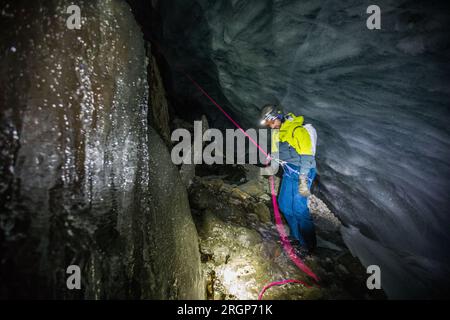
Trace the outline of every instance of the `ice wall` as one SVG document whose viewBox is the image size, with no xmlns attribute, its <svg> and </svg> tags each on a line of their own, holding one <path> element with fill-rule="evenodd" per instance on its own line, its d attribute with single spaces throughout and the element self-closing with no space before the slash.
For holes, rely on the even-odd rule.
<svg viewBox="0 0 450 320">
<path fill-rule="evenodd" d="M 148 60 L 143 36 L 127 4 L 120 0 L 79 1 L 82 19 L 81 30 L 66 28 L 67 8 L 72 1 L 54 0 L 50 1 L 3 1 L 1 5 L 0 76 L 0 298 L 97 298 L 196 299 L 204 297 L 196 230 L 192 220 L 186 191 L 181 182 L 176 168 L 171 164 L 168 150 L 157 133 L 148 124 L 149 85 L 153 96 L 164 96 L 163 87 L 147 81 Z M 68 290 L 66 269 L 70 264 L 81 267 L 81 290 Z M 151 102 L 153 114 L 162 114 L 163 100 Z M 155 71 L 154 60 L 149 70 Z"/>
<path fill-rule="evenodd" d="M 320 177 L 320 193 L 334 208 L 346 226 L 342 231 L 348 245 L 365 265 L 378 264 L 382 271 L 382 286 L 390 297 L 441 297 L 449 292 L 449 214 L 450 142 L 449 138 L 450 66 L 448 6 L 436 1 L 335 1 L 276 1 L 272 0 L 256 1 L 186 1 L 160 1 L 159 8 L 163 23 L 162 30 L 155 38 L 172 68 L 171 81 L 178 111 L 186 110 L 187 101 L 209 114 L 213 126 L 223 126 L 227 121 L 196 91 L 179 70 L 187 71 L 214 97 L 247 127 L 257 127 L 258 108 L 267 103 L 280 102 L 287 109 L 303 115 L 318 128 L 319 142 L 317 157 Z M 381 30 L 370 30 L 366 28 L 367 6 L 377 4 L 381 9 Z"/>
</svg>

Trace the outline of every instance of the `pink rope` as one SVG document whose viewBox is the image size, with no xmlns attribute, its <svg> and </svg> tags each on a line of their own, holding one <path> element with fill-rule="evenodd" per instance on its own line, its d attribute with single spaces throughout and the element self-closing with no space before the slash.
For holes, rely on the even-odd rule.
<svg viewBox="0 0 450 320">
<path fill-rule="evenodd" d="M 303 263 L 303 262 L 296 254 L 288 238 L 286 231 L 282 222 L 281 216 L 277 202 L 273 176 L 269 176 L 272 200 L 276 225 L 283 248 L 286 253 L 294 264 L 302 271 L 312 278 L 316 283 L 320 280 L 311 269 Z M 266 155 L 268 159 L 267 163 L 270 162 L 271 158 L 269 154 L 249 135 L 241 127 L 218 103 L 194 80 L 188 74 L 183 71 L 183 72 L 194 85 L 218 108 L 238 129 L 242 131 L 245 136 L 265 155 Z M 281 285 L 289 283 L 299 283 L 304 285 L 309 288 L 310 286 L 300 280 L 288 279 L 279 281 L 271 282 L 262 289 L 258 296 L 258 300 L 261 300 L 266 290 L 272 286 Z"/>
<path fill-rule="evenodd" d="M 306 287 L 311 287 L 311 286 L 302 281 L 294 279 L 286 279 L 284 280 L 272 282 L 266 285 L 261 291 L 258 296 L 258 300 L 261 300 L 266 290 L 274 286 L 282 285 L 290 283 L 297 283 L 301 284 Z"/>
<path fill-rule="evenodd" d="M 274 209 L 274 213 L 276 224 L 277 229 L 279 233 L 282 244 L 285 251 L 293 262 L 297 265 L 297 267 L 317 282 L 319 281 L 318 277 L 314 273 L 309 267 L 305 265 L 301 259 L 297 256 L 294 249 L 291 244 L 289 240 L 282 221 L 281 216 L 277 202 L 276 197 L 274 185 L 274 180 L 273 175 L 269 177 L 271 188 L 272 202 Z"/>
<path fill-rule="evenodd" d="M 244 131 L 242 127 L 222 108 L 213 98 L 209 96 L 207 92 L 194 80 L 187 74 L 185 72 L 185 74 L 191 81 L 208 99 L 226 116 L 248 139 L 267 157 L 269 156 L 267 152 L 248 134 Z"/>
</svg>

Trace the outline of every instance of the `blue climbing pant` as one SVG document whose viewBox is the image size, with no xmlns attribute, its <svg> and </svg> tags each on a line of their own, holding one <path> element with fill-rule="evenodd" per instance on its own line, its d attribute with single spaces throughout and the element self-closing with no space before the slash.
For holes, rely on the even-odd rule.
<svg viewBox="0 0 450 320">
<path fill-rule="evenodd" d="M 288 163 L 284 165 L 284 173 L 282 178 L 281 187 L 278 198 L 278 204 L 288 223 L 291 231 L 291 235 L 298 240 L 300 244 L 309 250 L 313 250 L 316 246 L 316 239 L 314 223 L 311 217 L 307 203 L 307 198 L 301 195 L 298 190 L 299 184 L 299 167 Z M 308 174 L 308 188 L 311 188 L 311 186 L 316 174 L 316 168 L 310 168 Z"/>
</svg>

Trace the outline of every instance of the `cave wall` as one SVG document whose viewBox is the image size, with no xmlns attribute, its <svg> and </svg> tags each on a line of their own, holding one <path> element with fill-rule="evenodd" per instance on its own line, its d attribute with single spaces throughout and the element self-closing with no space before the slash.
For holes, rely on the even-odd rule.
<svg viewBox="0 0 450 320">
<path fill-rule="evenodd" d="M 381 9 L 381 30 L 367 30 L 366 25 L 366 9 L 373 2 L 350 0 L 343 1 L 289 0 L 237 1 L 170 0 L 158 2 L 162 29 L 154 35 L 171 68 L 171 81 L 177 112 L 190 111 L 189 104 L 209 115 L 211 127 L 232 127 L 225 118 L 196 90 L 182 72 L 188 72 L 199 83 L 242 124 L 248 128 L 258 126 L 259 109 L 266 103 L 282 103 L 286 109 L 305 116 L 318 130 L 318 164 L 321 196 L 332 206 L 346 226 L 342 231 L 348 246 L 366 266 L 373 264 L 381 266 L 383 288 L 391 298 L 440 297 L 449 293 L 449 209 L 450 156 L 449 151 L 450 58 L 448 5 L 438 1 L 376 1 Z"/>
<path fill-rule="evenodd" d="M 79 31 L 66 28 L 66 8 L 73 3 L 63 0 L 45 2 L 7 1 L 1 3 L 0 78 L 0 145 L 1 149 L 0 200 L 0 298 L 113 298 L 196 299 L 205 297 L 201 278 L 197 234 L 191 217 L 186 191 L 182 185 L 176 168 L 171 164 L 167 148 L 155 130 L 148 125 L 150 104 L 152 114 L 166 114 L 163 98 L 149 103 L 149 84 L 152 98 L 164 96 L 162 84 L 154 85 L 152 77 L 147 78 L 147 69 L 151 56 L 147 57 L 143 36 L 126 2 L 117 0 L 79 1 L 83 25 Z M 73 264 L 81 267 L 81 290 L 68 290 L 66 286 L 66 268 Z"/>
</svg>

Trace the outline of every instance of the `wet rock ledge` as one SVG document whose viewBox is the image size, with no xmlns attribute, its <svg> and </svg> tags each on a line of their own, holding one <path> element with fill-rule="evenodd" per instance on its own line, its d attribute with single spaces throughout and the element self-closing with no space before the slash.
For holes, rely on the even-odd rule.
<svg viewBox="0 0 450 320">
<path fill-rule="evenodd" d="M 208 299 L 218 300 L 237 299 L 256 299 L 260 290 L 269 282 L 285 279 L 297 279 L 311 283 L 305 274 L 298 270 L 283 251 L 274 222 L 270 196 L 267 179 L 259 175 L 259 168 L 251 165 L 196 166 L 196 175 L 188 189 L 192 213 L 199 235 L 201 259 Z M 353 257 L 343 242 L 339 232 L 340 222 L 321 200 L 311 195 L 309 204 L 318 232 L 318 247 L 315 254 L 308 256 L 297 246 L 298 253 L 321 279 L 320 287 L 307 288 L 298 284 L 289 284 L 268 289 L 263 299 L 384 299 L 384 294 L 370 291 L 366 288 L 367 275 L 364 268 L 357 259 Z M 280 180 L 276 178 L 277 189 Z"/>
</svg>

